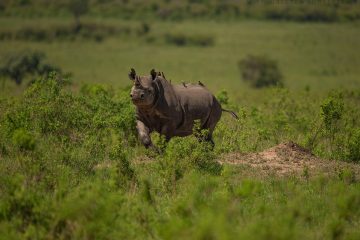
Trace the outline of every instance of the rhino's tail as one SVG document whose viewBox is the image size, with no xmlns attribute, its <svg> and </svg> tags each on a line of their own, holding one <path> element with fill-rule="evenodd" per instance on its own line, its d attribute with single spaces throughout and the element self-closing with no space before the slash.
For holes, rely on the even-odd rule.
<svg viewBox="0 0 360 240">
<path fill-rule="evenodd" d="M 239 119 L 239 118 L 236 114 L 236 113 L 230 110 L 222 109 L 222 111 L 230 113 L 235 119 Z"/>
</svg>

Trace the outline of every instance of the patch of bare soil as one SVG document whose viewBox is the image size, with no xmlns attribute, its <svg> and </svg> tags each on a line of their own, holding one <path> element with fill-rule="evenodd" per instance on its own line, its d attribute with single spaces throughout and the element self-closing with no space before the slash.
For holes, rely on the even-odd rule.
<svg viewBox="0 0 360 240">
<path fill-rule="evenodd" d="M 322 159 L 315 156 L 308 150 L 293 142 L 288 142 L 286 143 L 282 143 L 259 153 L 242 154 L 240 153 L 230 153 L 223 156 L 220 160 L 221 163 L 240 165 L 246 165 L 261 171 L 274 172 L 279 175 L 304 174 L 310 174 L 319 173 L 330 174 L 338 172 L 341 169 L 345 168 L 352 171 L 355 175 L 360 176 L 360 165 L 338 161 Z"/>
</svg>

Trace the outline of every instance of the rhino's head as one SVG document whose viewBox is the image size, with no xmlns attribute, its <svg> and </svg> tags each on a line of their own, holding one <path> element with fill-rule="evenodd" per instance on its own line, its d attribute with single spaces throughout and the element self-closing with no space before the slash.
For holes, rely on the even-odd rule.
<svg viewBox="0 0 360 240">
<path fill-rule="evenodd" d="M 151 107 L 154 102 L 156 95 L 155 89 L 154 88 L 153 81 L 157 78 L 157 74 L 154 69 L 150 71 L 150 76 L 137 76 L 135 70 L 132 68 L 129 74 L 129 78 L 134 82 L 134 84 L 131 90 L 130 96 L 132 99 L 133 103 L 137 106 L 144 107 L 148 106 Z"/>
</svg>

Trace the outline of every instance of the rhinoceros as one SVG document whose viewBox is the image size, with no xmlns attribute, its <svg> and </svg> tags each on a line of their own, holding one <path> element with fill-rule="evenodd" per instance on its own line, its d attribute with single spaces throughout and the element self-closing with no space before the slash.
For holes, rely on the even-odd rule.
<svg viewBox="0 0 360 240">
<path fill-rule="evenodd" d="M 191 135 L 195 120 L 199 120 L 201 129 L 208 129 L 208 133 L 205 140 L 210 142 L 214 145 L 212 134 L 217 123 L 221 119 L 222 111 L 229 112 L 234 118 L 238 118 L 236 114 L 232 111 L 223 109 L 217 99 L 206 88 L 200 81 L 199 84 L 188 84 L 174 85 L 166 79 L 163 73 L 156 72 L 153 68 L 148 76 L 138 76 L 132 67 L 128 75 L 134 84 L 131 90 L 130 96 L 136 108 L 136 126 L 140 140 L 146 148 L 152 146 L 150 135 L 154 130 L 164 136 L 168 142 L 172 137 L 177 136 L 181 137 Z"/>
</svg>

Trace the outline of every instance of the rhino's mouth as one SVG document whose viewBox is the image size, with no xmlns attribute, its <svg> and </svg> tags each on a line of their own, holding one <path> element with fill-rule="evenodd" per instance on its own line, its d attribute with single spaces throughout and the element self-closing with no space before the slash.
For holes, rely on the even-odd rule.
<svg viewBox="0 0 360 240">
<path fill-rule="evenodd" d="M 139 106 L 144 106 L 149 105 L 147 102 L 142 99 L 132 99 L 133 104 Z"/>
<path fill-rule="evenodd" d="M 132 101 L 134 104 L 138 104 L 143 102 L 143 100 L 141 99 L 132 99 Z"/>
</svg>

